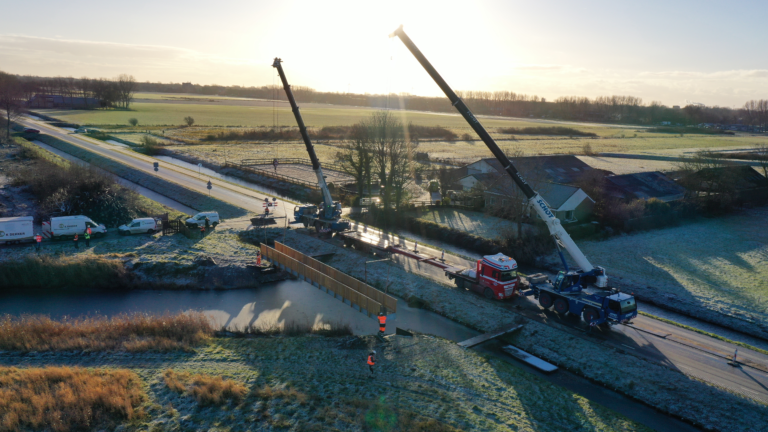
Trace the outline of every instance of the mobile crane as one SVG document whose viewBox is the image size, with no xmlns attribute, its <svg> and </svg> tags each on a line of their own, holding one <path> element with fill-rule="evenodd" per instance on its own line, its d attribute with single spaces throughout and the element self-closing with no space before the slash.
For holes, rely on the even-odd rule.
<svg viewBox="0 0 768 432">
<path fill-rule="evenodd" d="M 555 311 L 561 314 L 569 313 L 582 316 L 585 321 L 592 325 L 607 323 L 627 322 L 638 315 L 634 297 L 620 292 L 615 289 L 607 290 L 608 280 L 604 267 L 593 266 L 572 240 L 541 195 L 535 192 L 465 104 L 448 85 L 405 32 L 402 25 L 389 36 L 399 38 L 441 89 L 459 112 L 483 141 L 515 183 L 527 197 L 528 205 L 534 208 L 539 217 L 544 221 L 555 243 L 565 270 L 559 273 L 554 283 L 532 284 L 531 294 L 538 299 L 541 306 L 546 309 L 554 306 Z M 566 250 L 580 268 L 578 271 L 570 270 L 561 249 Z M 602 290 L 594 293 L 584 292 L 589 285 L 593 285 Z"/>
<path fill-rule="evenodd" d="M 281 64 L 282 60 L 276 57 L 272 66 L 276 68 L 280 77 L 289 102 L 311 161 L 323 198 L 323 202 L 317 205 L 303 205 L 294 207 L 294 220 L 298 223 L 303 223 L 305 227 L 314 226 L 316 230 L 329 229 L 337 232 L 346 230 L 350 228 L 350 222 L 341 218 L 342 208 L 341 203 L 333 201 L 324 176 L 320 163 L 310 139 L 298 106 L 284 72 Z"/>
</svg>

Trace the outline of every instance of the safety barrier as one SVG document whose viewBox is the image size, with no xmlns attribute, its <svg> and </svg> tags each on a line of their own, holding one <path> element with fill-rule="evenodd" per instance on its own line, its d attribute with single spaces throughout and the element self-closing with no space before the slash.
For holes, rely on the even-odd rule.
<svg viewBox="0 0 768 432">
<path fill-rule="evenodd" d="M 308 281 L 317 283 L 318 287 L 324 288 L 336 296 L 341 296 L 342 301 L 349 300 L 351 305 L 357 305 L 361 312 L 366 311 L 369 316 L 380 311 L 383 304 L 386 308 L 387 313 L 396 313 L 397 307 L 397 299 L 382 292 L 337 270 L 280 243 L 275 241 L 275 248 L 271 248 L 263 244 L 261 246 L 261 252 L 264 257 Z"/>
</svg>

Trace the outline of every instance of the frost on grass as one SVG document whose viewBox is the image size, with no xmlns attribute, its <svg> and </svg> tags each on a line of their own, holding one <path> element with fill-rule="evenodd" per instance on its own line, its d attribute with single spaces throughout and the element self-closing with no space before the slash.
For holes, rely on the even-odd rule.
<svg viewBox="0 0 768 432">
<path fill-rule="evenodd" d="M 606 268 L 614 283 L 647 299 L 661 298 L 666 305 L 697 314 L 708 311 L 737 318 L 743 322 L 742 331 L 754 332 L 756 323 L 764 332 L 768 332 L 768 233 L 765 229 L 768 208 L 748 210 L 738 215 L 700 221 L 681 226 L 616 237 L 603 241 L 582 242 L 579 246 L 592 262 L 598 263 Z"/>
<path fill-rule="evenodd" d="M 388 345 L 378 347 L 379 357 L 375 379 L 370 379 L 365 361 L 368 347 L 375 343 L 373 337 L 364 339 L 361 349 L 339 348 L 339 339 L 312 336 L 284 338 L 218 339 L 193 353 L 181 355 L 144 355 L 128 354 L 118 357 L 75 357 L 35 356 L 24 360 L 31 368 L 68 362 L 87 367 L 113 366 L 130 368 L 144 380 L 148 398 L 136 409 L 144 409 L 148 416 L 122 424 L 118 430 L 128 431 L 151 430 L 258 430 L 349 431 L 384 430 L 408 432 L 421 430 L 451 432 L 460 430 L 557 432 L 562 431 L 649 431 L 643 427 L 603 407 L 497 359 L 489 359 L 458 347 L 450 341 L 418 335 L 410 338 L 391 337 Z M 222 404 L 202 404 L 190 393 L 201 376 L 207 382 L 219 377 L 222 383 L 231 382 L 237 396 L 224 400 Z M 1 356 L 0 363 L 19 362 L 21 358 Z M 225 387 L 216 385 L 212 395 Z"/>
<path fill-rule="evenodd" d="M 618 391 L 632 396 L 662 410 L 717 430 L 727 429 L 749 431 L 758 429 L 768 421 L 768 413 L 762 405 L 708 385 L 669 367 L 609 348 L 589 340 L 573 336 L 547 325 L 527 320 L 506 309 L 500 304 L 454 287 L 434 282 L 391 265 L 388 272 L 383 264 L 376 268 L 369 266 L 368 279 L 371 285 L 383 287 L 390 279 L 389 292 L 401 298 L 409 298 L 412 294 L 423 299 L 436 311 L 454 320 L 484 331 L 489 331 L 521 319 L 526 322 L 523 331 L 517 334 L 515 343 L 523 349 Z M 363 278 L 363 263 L 369 256 L 344 248 L 337 248 L 336 254 L 327 264 L 355 277 Z M 289 234 L 286 244 L 301 251 L 321 247 L 322 241 L 293 232 Z"/>
</svg>

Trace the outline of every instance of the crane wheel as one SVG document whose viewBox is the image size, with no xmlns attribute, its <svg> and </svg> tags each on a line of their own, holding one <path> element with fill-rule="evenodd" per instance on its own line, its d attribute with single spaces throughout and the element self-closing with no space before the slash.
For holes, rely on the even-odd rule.
<svg viewBox="0 0 768 432">
<path fill-rule="evenodd" d="M 589 324 L 590 323 L 595 320 L 599 319 L 599 314 L 595 309 L 591 308 L 585 308 L 583 312 L 582 313 L 583 320 Z"/>
<path fill-rule="evenodd" d="M 484 297 L 488 299 L 494 299 L 494 292 L 489 288 L 485 288 L 484 292 L 483 293 Z"/>
<path fill-rule="evenodd" d="M 553 302 L 552 297 L 549 293 L 543 292 L 539 294 L 539 302 L 542 307 L 546 309 L 548 309 L 552 306 Z"/>
<path fill-rule="evenodd" d="M 561 297 L 554 299 L 554 311 L 558 313 L 558 314 L 565 315 L 569 310 L 569 305 L 568 301 Z"/>
</svg>

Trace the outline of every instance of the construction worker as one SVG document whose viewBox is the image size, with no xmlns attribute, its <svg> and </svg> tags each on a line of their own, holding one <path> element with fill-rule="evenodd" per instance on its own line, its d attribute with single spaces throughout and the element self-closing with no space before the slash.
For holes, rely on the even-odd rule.
<svg viewBox="0 0 768 432">
<path fill-rule="evenodd" d="M 275 173 L 277 173 L 278 160 L 276 157 L 273 161 L 273 165 Z"/>
<path fill-rule="evenodd" d="M 383 336 L 386 326 L 386 322 L 387 318 L 384 312 L 380 312 L 377 317 L 379 322 L 379 336 Z"/>
<path fill-rule="evenodd" d="M 370 373 L 369 378 L 373 378 L 374 377 L 374 373 L 375 359 L 376 351 L 374 350 L 369 353 L 369 355 L 367 361 L 367 363 L 369 366 Z"/>
<path fill-rule="evenodd" d="M 206 229 L 204 225 L 200 225 L 200 238 L 202 239 L 205 235 L 205 231 Z"/>
<path fill-rule="evenodd" d="M 259 267 L 261 266 L 262 256 L 260 251 L 257 251 L 256 266 Z"/>
<path fill-rule="evenodd" d="M 39 253 L 41 249 L 41 247 L 42 237 L 40 233 L 36 233 L 38 234 L 35 237 L 35 243 L 36 251 Z"/>
<path fill-rule="evenodd" d="M 86 247 L 90 247 L 90 227 L 85 233 L 84 235 Z"/>
<path fill-rule="evenodd" d="M 207 232 L 209 230 L 210 226 L 210 220 L 207 216 L 205 219 L 205 231 Z"/>
<path fill-rule="evenodd" d="M 78 234 L 75 234 L 73 240 L 75 247 L 75 249 L 79 249 L 79 246 L 78 242 L 79 242 Z"/>
</svg>

